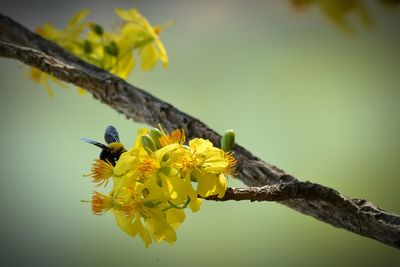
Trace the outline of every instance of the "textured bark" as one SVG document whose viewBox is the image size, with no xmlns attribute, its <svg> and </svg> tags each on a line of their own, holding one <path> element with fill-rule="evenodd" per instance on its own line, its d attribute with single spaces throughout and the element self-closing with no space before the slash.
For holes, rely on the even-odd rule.
<svg viewBox="0 0 400 267">
<path fill-rule="evenodd" d="M 109 73 L 85 62 L 68 53 L 53 43 L 42 38 L 11 19 L 0 14 L 0 56 L 19 60 L 50 74 L 59 79 L 83 88 L 92 94 L 95 98 L 122 113 L 128 118 L 154 126 L 160 123 L 168 130 L 172 130 L 176 128 L 185 128 L 188 138 L 199 137 L 211 140 L 215 145 L 219 145 L 221 136 L 201 121 L 181 111 L 169 104 Z M 262 200 L 277 201 L 302 213 L 312 216 L 321 221 L 379 241 L 392 247 L 400 248 L 400 216 L 389 213 L 364 200 L 349 198 L 330 188 L 320 185 L 301 181 L 277 167 L 263 161 L 238 144 L 233 147 L 235 157 L 238 161 L 237 170 L 237 178 L 253 188 L 243 189 L 229 189 L 224 199 L 260 201 Z"/>
</svg>

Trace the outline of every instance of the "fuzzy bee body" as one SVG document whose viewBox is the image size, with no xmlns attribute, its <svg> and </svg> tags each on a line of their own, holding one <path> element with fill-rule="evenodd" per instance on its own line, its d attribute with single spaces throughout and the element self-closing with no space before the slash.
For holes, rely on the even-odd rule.
<svg viewBox="0 0 400 267">
<path fill-rule="evenodd" d="M 90 139 L 85 138 L 81 138 L 81 140 L 94 145 L 101 148 L 102 150 L 99 156 L 100 159 L 105 161 L 108 162 L 114 166 L 118 160 L 122 153 L 126 152 L 126 150 L 123 145 L 124 144 L 120 143 L 118 131 L 117 132 L 116 128 L 110 125 L 106 128 L 104 138 L 107 144 L 107 145 L 98 142 Z"/>
</svg>

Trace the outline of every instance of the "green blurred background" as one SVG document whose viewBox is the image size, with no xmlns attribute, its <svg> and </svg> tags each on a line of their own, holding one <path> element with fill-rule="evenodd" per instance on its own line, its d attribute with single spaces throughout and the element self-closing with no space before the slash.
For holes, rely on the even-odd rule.
<svg viewBox="0 0 400 267">
<path fill-rule="evenodd" d="M 400 33 L 400 7 L 381 4 L 392 1 L 347 1 L 367 8 L 371 20 L 363 23 L 351 7 L 344 13 L 349 24 L 334 23 L 335 18 L 327 16 L 325 1 L 42 1 L 1 1 L 0 11 L 33 29 L 49 20 L 61 28 L 74 13 L 86 7 L 93 10 L 89 18 L 106 26 L 116 22 L 113 7 L 137 7 L 153 23 L 162 23 L 173 18 L 177 23 L 161 35 L 170 57 L 170 66 L 166 71 L 159 66 L 154 71 L 144 72 L 136 69 L 129 81 L 205 122 L 220 133 L 227 129 L 235 128 L 238 142 L 263 159 L 284 169 L 295 176 L 332 187 L 352 197 L 365 198 L 390 211 L 399 213 L 400 129 Z M 8 266 L 225 266 L 400 266 L 400 253 L 396 249 L 320 222 L 275 203 L 225 203 L 205 202 L 200 212 L 195 214 L 188 212 L 186 221 L 178 231 L 178 240 L 175 245 L 157 244 L 146 249 L 140 239 L 131 239 L 117 227 L 111 213 L 100 217 L 91 214 L 90 206 L 79 201 L 90 198 L 93 186 L 89 179 L 83 177 L 99 150 L 80 141 L 79 137 L 88 137 L 101 141 L 105 127 L 111 123 L 118 128 L 123 142 L 130 147 L 141 124 L 135 123 L 89 96 L 78 96 L 74 87 L 64 89 L 54 86 L 56 97 L 50 98 L 42 88 L 27 78 L 28 68 L 19 62 L 1 58 L 0 118 L 1 122 L 0 200 L 1 216 L 1 265 Z M 229 180 L 230 186 L 243 186 L 238 180 Z"/>
</svg>

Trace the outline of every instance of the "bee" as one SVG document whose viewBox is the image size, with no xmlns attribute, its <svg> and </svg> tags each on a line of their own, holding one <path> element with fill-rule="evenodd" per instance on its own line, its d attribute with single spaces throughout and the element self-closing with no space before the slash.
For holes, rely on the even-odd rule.
<svg viewBox="0 0 400 267">
<path fill-rule="evenodd" d="M 120 143 L 119 135 L 118 132 L 115 127 L 114 127 L 110 125 L 106 128 L 104 136 L 104 139 L 107 144 L 107 145 L 98 142 L 90 139 L 85 138 L 81 138 L 82 141 L 89 143 L 101 148 L 102 150 L 99 156 L 100 159 L 105 161 L 108 162 L 114 166 L 118 160 L 122 153 L 126 152 L 127 151 L 124 147 L 122 143 Z"/>
</svg>

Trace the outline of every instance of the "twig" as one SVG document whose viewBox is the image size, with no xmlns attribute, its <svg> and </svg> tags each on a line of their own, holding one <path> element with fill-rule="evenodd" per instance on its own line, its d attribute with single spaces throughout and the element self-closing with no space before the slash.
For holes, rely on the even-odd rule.
<svg viewBox="0 0 400 267">
<path fill-rule="evenodd" d="M 65 51 L 55 44 L 42 38 L 11 19 L 0 14 L 0 56 L 17 59 L 52 75 L 61 80 L 74 84 L 87 90 L 97 99 L 136 121 L 155 126 L 160 122 L 168 131 L 177 128 L 184 128 L 189 138 L 199 137 L 211 140 L 215 145 L 219 145 L 220 135 L 199 120 L 181 111 L 167 103 L 107 72 L 81 60 Z M 242 198 L 252 200 L 267 200 L 273 196 L 278 198 L 273 199 L 304 214 L 310 215 L 321 221 L 379 241 L 392 247 L 400 248 L 400 216 L 389 213 L 364 200 L 349 198 L 330 188 L 320 185 L 302 182 L 278 168 L 261 160 L 239 145 L 235 145 L 233 150 L 238 161 L 237 172 L 237 178 L 250 186 L 268 186 L 256 189 L 229 189 L 225 198 L 238 199 Z"/>
</svg>

